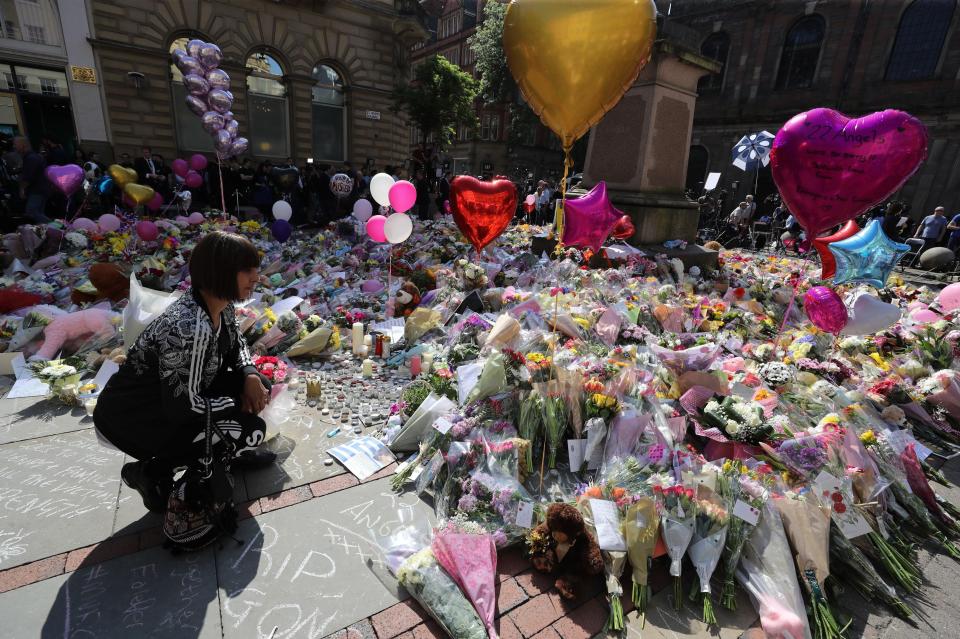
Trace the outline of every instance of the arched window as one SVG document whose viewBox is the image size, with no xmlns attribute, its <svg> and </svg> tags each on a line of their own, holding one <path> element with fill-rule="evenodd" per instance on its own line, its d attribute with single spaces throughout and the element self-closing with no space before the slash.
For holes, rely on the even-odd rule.
<svg viewBox="0 0 960 639">
<path fill-rule="evenodd" d="M 931 78 L 935 73 L 937 65 L 954 12 L 955 0 L 916 0 L 907 7 L 902 16 L 886 71 L 886 80 L 919 80 Z"/>
<path fill-rule="evenodd" d="M 785 41 L 776 82 L 776 89 L 810 88 L 814 81 L 825 31 L 825 21 L 821 16 L 814 14 L 802 18 L 796 22 L 787 34 Z"/>
<path fill-rule="evenodd" d="M 721 92 L 724 80 L 730 43 L 730 37 L 724 32 L 712 33 L 702 44 L 700 51 L 704 57 L 717 61 L 723 66 L 719 73 L 705 76 L 700 79 L 698 85 L 698 93 L 703 94 L 715 94 Z"/>
<path fill-rule="evenodd" d="M 344 85 L 340 74 L 330 66 L 320 64 L 315 67 L 312 74 L 315 82 L 312 91 L 313 153 L 316 160 L 341 161 L 346 160 L 345 129 L 345 104 Z"/>
<path fill-rule="evenodd" d="M 252 153 L 259 156 L 285 158 L 289 155 L 288 111 L 286 88 L 283 82 L 283 69 L 277 60 L 267 52 L 259 51 L 251 54 L 246 61 L 249 114 L 247 120 Z"/>
<path fill-rule="evenodd" d="M 170 68 L 171 91 L 178 148 L 182 151 L 193 151 L 209 153 L 214 153 L 212 136 L 203 129 L 200 118 L 188 108 L 185 101 L 187 91 L 183 84 L 183 75 L 175 64 L 171 63 Z M 186 49 L 189 37 L 181 37 L 172 42 L 169 49 L 171 53 L 176 49 Z"/>
<path fill-rule="evenodd" d="M 709 154 L 707 148 L 702 145 L 695 145 L 690 147 L 687 169 L 686 188 L 694 190 L 699 194 L 702 189 L 707 171 Z"/>
</svg>

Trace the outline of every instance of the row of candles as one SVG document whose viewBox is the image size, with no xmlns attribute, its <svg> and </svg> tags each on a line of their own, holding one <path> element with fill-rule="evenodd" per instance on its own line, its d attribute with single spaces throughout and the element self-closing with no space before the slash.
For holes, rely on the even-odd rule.
<svg viewBox="0 0 960 639">
<path fill-rule="evenodd" d="M 370 352 L 374 347 L 374 337 L 364 333 L 363 322 L 353 322 L 351 335 L 353 355 L 363 358 L 361 372 L 362 376 L 366 378 L 373 377 L 373 361 L 368 356 L 375 354 L 386 360 L 390 355 L 390 340 L 388 336 L 377 336 L 376 351 Z M 413 355 L 410 359 L 410 374 L 412 378 L 418 377 L 421 373 L 429 373 L 433 366 L 433 353 L 425 353 L 421 355 Z"/>
</svg>

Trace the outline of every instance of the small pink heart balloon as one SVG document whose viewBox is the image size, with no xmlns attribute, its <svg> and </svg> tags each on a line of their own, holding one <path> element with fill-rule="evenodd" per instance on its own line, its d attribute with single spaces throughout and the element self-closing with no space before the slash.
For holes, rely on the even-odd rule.
<svg viewBox="0 0 960 639">
<path fill-rule="evenodd" d="M 853 119 L 827 108 L 817 108 L 794 116 L 777 133 L 771 152 L 771 167 L 773 178 L 785 203 L 798 221 L 812 236 L 855 217 L 872 206 L 883 201 L 902 186 L 920 166 L 927 156 L 927 133 L 923 124 L 908 113 L 890 109 Z"/>
</svg>

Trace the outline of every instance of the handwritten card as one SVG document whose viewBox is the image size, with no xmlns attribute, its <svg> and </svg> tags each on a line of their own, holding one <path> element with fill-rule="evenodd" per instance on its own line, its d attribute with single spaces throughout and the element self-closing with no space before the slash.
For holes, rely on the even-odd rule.
<svg viewBox="0 0 960 639">
<path fill-rule="evenodd" d="M 529 501 L 521 500 L 518 505 L 518 509 L 516 519 L 516 525 L 523 528 L 531 528 L 534 514 L 534 504 Z"/>
<path fill-rule="evenodd" d="M 820 496 L 822 502 L 831 508 L 831 518 L 838 526 L 847 539 L 851 539 L 868 534 L 873 531 L 870 525 L 848 497 L 841 480 L 824 470 L 814 479 L 814 484 Z"/>
<path fill-rule="evenodd" d="M 599 547 L 603 550 L 625 552 L 627 549 L 620 522 L 619 510 L 614 502 L 606 500 L 590 499 L 590 504 L 598 539 Z"/>
<path fill-rule="evenodd" d="M 465 404 L 470 392 L 477 384 L 481 375 L 485 361 L 480 361 L 468 363 L 457 367 L 456 373 L 458 384 L 458 399 L 461 406 Z"/>
<path fill-rule="evenodd" d="M 436 419 L 433 424 L 434 429 L 435 429 L 442 434 L 446 434 L 449 432 L 453 425 L 452 421 L 446 416 L 441 416 Z"/>
<path fill-rule="evenodd" d="M 573 472 L 578 472 L 583 465 L 585 448 L 586 448 L 587 441 L 583 439 L 567 439 L 568 448 L 568 452 L 570 463 L 570 470 Z"/>
<path fill-rule="evenodd" d="M 759 523 L 760 511 L 748 503 L 741 500 L 737 500 L 734 506 L 732 513 L 735 516 L 751 525 L 755 526 Z"/>
</svg>

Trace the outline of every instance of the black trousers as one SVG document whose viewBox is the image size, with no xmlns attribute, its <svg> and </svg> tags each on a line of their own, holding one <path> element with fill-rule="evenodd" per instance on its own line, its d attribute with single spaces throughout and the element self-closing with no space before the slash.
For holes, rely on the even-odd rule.
<svg viewBox="0 0 960 639">
<path fill-rule="evenodd" d="M 174 469 L 191 464 L 203 457 L 205 448 L 205 424 L 203 418 L 180 424 L 169 424 L 159 428 L 138 424 L 135 416 L 131 415 L 128 419 L 116 420 L 98 420 L 96 426 L 99 433 L 120 450 L 137 461 L 147 462 L 148 473 L 158 479 L 171 477 Z M 219 429 L 234 446 L 236 455 L 256 449 L 265 440 L 266 423 L 259 416 L 245 413 L 238 408 L 228 416 L 220 415 L 215 423 Z M 244 378 L 243 373 L 222 369 L 206 393 L 211 397 L 233 396 L 238 407 L 243 391 Z M 225 445 L 215 433 L 212 439 L 214 449 L 222 450 Z"/>
</svg>

